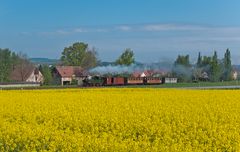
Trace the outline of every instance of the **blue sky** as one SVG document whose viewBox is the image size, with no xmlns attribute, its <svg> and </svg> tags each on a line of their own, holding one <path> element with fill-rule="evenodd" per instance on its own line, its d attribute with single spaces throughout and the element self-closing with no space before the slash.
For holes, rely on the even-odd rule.
<svg viewBox="0 0 240 152">
<path fill-rule="evenodd" d="M 225 0 L 57 0 L 0 0 L 0 48 L 10 48 L 11 50 L 24 52 L 30 57 L 38 57 L 59 58 L 64 47 L 68 46 L 77 41 L 82 41 L 97 49 L 100 59 L 104 61 L 112 61 L 116 59 L 125 48 L 132 48 L 135 53 L 136 60 L 146 62 L 154 62 L 166 60 L 174 60 L 178 54 L 190 54 L 192 61 L 196 58 L 198 52 L 201 51 L 203 55 L 211 55 L 213 50 L 217 50 L 221 58 L 226 48 L 230 48 L 232 55 L 233 62 L 240 65 L 240 0 L 234 0 L 229 1 Z"/>
</svg>

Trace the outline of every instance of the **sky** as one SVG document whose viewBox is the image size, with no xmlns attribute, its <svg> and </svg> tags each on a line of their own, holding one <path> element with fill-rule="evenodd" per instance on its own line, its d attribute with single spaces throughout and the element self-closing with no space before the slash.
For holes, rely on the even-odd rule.
<svg viewBox="0 0 240 152">
<path fill-rule="evenodd" d="M 0 48 L 9 48 L 14 51 L 26 53 L 30 57 L 60 58 L 62 50 L 76 42 L 81 42 L 88 43 L 90 48 L 96 48 L 99 58 L 103 61 L 114 61 L 126 48 L 130 48 L 134 51 L 136 60 L 142 62 L 151 62 L 172 61 L 176 58 L 178 54 L 190 54 L 191 62 L 195 61 L 199 51 L 204 55 L 212 55 L 215 49 L 218 53 L 219 58 L 222 58 L 226 49 L 229 48 L 231 51 L 233 63 L 240 64 L 240 0 L 234 0 L 228 1 L 226 0 L 0 0 Z"/>
</svg>

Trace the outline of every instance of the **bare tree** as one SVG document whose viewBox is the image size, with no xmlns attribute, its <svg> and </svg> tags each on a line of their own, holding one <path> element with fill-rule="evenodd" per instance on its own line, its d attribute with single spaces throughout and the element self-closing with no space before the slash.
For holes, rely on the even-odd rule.
<svg viewBox="0 0 240 152">
<path fill-rule="evenodd" d="M 16 61 L 15 62 L 14 71 L 14 75 L 18 76 L 21 80 L 21 81 L 25 81 L 30 74 L 33 70 L 34 69 L 34 65 L 29 61 L 26 55 L 22 53 L 18 53 L 17 55 L 18 57 Z"/>
</svg>

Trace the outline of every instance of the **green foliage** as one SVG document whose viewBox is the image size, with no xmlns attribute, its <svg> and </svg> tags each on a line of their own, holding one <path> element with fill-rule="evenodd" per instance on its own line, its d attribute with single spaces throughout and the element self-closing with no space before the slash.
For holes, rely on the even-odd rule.
<svg viewBox="0 0 240 152">
<path fill-rule="evenodd" d="M 212 57 L 204 56 L 202 61 L 202 65 L 200 66 L 204 67 L 209 66 L 211 63 Z"/>
<path fill-rule="evenodd" d="M 175 62 L 174 61 L 175 67 L 177 65 L 181 65 L 186 67 L 190 67 L 191 66 L 190 63 L 189 59 L 189 55 L 184 56 L 178 55 L 178 56 Z"/>
<path fill-rule="evenodd" d="M 64 65 L 76 66 L 80 66 L 87 69 L 94 67 L 97 65 L 97 54 L 95 50 L 94 49 L 90 50 L 88 47 L 88 44 L 86 44 L 82 42 L 79 42 L 75 43 L 71 46 L 64 48 L 64 49 L 62 53 L 61 60 L 62 61 Z"/>
<path fill-rule="evenodd" d="M 39 68 L 41 73 L 43 74 L 44 79 L 44 83 L 42 84 L 47 85 L 48 85 L 52 84 L 53 78 L 52 79 L 51 68 L 47 65 L 41 65 Z"/>
<path fill-rule="evenodd" d="M 227 49 L 224 55 L 224 66 L 225 68 L 229 68 L 230 70 L 231 66 L 231 56 L 230 51 L 231 50 Z"/>
<path fill-rule="evenodd" d="M 71 85 L 78 85 L 78 80 L 74 79 L 71 81 Z"/>
<path fill-rule="evenodd" d="M 210 67 L 211 79 L 210 77 L 211 81 L 212 81 L 216 82 L 220 80 L 221 74 L 220 66 L 218 60 L 217 53 L 218 52 L 214 51 L 214 55 L 213 55 Z"/>
<path fill-rule="evenodd" d="M 8 49 L 1 49 L 0 47 L 0 82 L 6 82 L 11 81 L 10 79 L 10 75 L 13 70 L 17 67 L 21 65 L 22 65 L 23 61 L 28 61 L 27 58 L 23 58 L 23 57 L 27 57 L 22 54 L 21 53 L 17 54 Z"/>
<path fill-rule="evenodd" d="M 88 51 L 85 53 L 85 57 L 83 59 L 81 66 L 87 69 L 89 69 L 96 66 L 98 64 L 97 53 L 94 49 L 90 51 Z"/>
<path fill-rule="evenodd" d="M 202 57 L 200 52 L 199 51 L 197 62 L 197 67 L 201 67 L 202 65 Z"/>
<path fill-rule="evenodd" d="M 227 49 L 224 55 L 224 59 L 220 60 L 218 59 L 216 50 L 215 52 L 214 50 L 214 55 L 211 57 L 207 56 L 201 57 L 201 55 L 199 51 L 198 59 L 196 65 L 196 69 L 194 69 L 194 75 L 201 75 L 202 72 L 208 72 L 206 73 L 210 74 L 210 80 L 215 82 L 218 81 L 223 80 L 228 81 L 232 79 L 231 76 L 232 71 L 231 58 L 230 51 L 231 50 Z"/>
<path fill-rule="evenodd" d="M 223 76 L 223 80 L 231 80 L 232 79 L 231 75 L 232 71 L 231 58 L 230 50 L 228 49 L 227 49 L 224 55 L 223 64 L 224 64 L 223 67 L 224 65 Z"/>
<path fill-rule="evenodd" d="M 8 49 L 0 49 L 0 82 L 4 82 L 9 81 L 9 77 L 11 70 L 11 66 L 13 61 L 12 58 L 12 54 L 10 50 Z"/>
<path fill-rule="evenodd" d="M 116 61 L 116 63 L 115 61 L 116 65 L 124 65 L 128 66 L 134 63 L 135 62 L 134 55 L 133 51 L 129 48 L 127 48 L 123 53 Z"/>
<path fill-rule="evenodd" d="M 172 70 L 173 76 L 177 77 L 180 83 L 181 82 L 187 82 L 191 81 L 191 67 L 189 59 L 189 55 L 183 56 L 185 55 L 181 56 L 183 55 L 178 55 L 178 56 L 175 62 L 174 63 L 173 69 Z"/>
</svg>

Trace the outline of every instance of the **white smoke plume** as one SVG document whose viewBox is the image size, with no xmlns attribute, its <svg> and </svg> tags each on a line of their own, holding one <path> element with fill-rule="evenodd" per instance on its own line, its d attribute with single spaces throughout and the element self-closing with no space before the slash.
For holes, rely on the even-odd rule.
<svg viewBox="0 0 240 152">
<path fill-rule="evenodd" d="M 142 67 L 141 69 L 140 67 L 136 65 L 127 66 L 115 65 L 117 66 L 109 65 L 107 66 L 101 66 L 94 68 L 90 70 L 90 73 L 103 74 L 101 75 L 106 74 L 118 74 L 127 73 L 129 74 L 134 72 L 135 71 L 142 71 Z"/>
<path fill-rule="evenodd" d="M 122 73 L 132 74 L 134 72 L 143 72 L 147 70 L 151 70 L 156 71 L 158 70 L 171 71 L 172 67 L 171 65 L 165 65 L 157 63 L 155 64 L 134 64 L 129 66 L 113 65 L 103 66 L 99 66 L 94 68 L 89 71 L 90 73 L 103 75 L 106 74 L 124 74 Z"/>
</svg>

